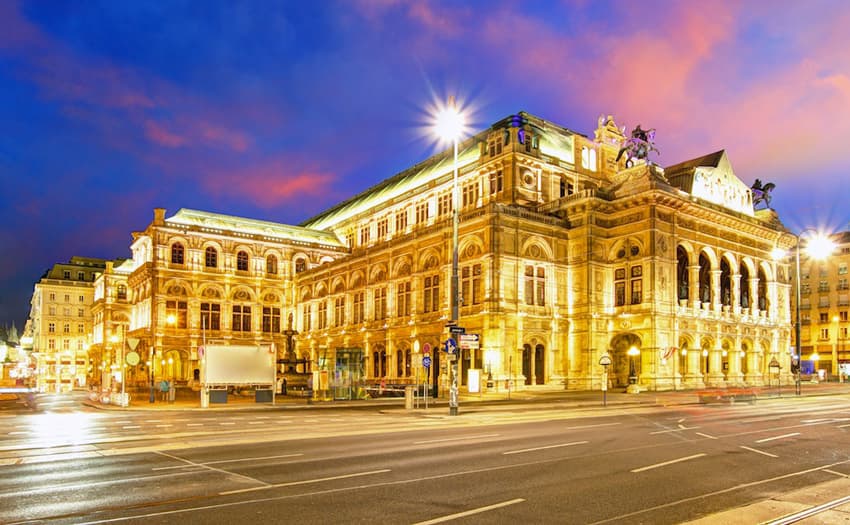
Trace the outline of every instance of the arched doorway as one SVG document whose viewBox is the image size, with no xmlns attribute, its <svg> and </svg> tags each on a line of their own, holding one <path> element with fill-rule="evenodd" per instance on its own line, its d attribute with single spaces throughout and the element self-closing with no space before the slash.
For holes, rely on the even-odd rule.
<svg viewBox="0 0 850 525">
<path fill-rule="evenodd" d="M 533 348 L 531 344 L 524 344 L 522 356 L 522 373 L 525 377 L 525 385 L 540 385 L 545 384 L 545 347 L 541 344 L 536 344 Z"/>
<path fill-rule="evenodd" d="M 189 377 L 189 368 L 188 355 L 182 350 L 171 349 L 164 351 L 160 365 L 161 369 L 161 377 L 166 380 L 179 382 L 188 381 Z"/>
<path fill-rule="evenodd" d="M 640 377 L 641 373 L 641 355 L 629 355 L 629 350 L 633 348 L 640 351 L 642 344 L 641 340 L 637 335 L 630 333 L 616 335 L 611 342 L 612 369 L 609 378 L 612 382 L 614 387 L 619 387 L 626 388 L 629 384 L 629 378 L 632 372 L 632 367 L 636 377 Z"/>
</svg>

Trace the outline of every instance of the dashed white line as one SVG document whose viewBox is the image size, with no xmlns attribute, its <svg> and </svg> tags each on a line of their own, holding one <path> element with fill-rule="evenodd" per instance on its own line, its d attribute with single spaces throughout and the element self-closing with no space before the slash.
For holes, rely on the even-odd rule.
<svg viewBox="0 0 850 525">
<path fill-rule="evenodd" d="M 798 433 L 792 433 L 766 438 L 761 439 L 756 441 L 756 443 L 762 443 L 785 438 L 800 435 L 800 433 L 796 432 Z"/>
<path fill-rule="evenodd" d="M 187 426 L 191 426 L 189 427 L 196 426 L 202 426 L 205 424 L 201 423 L 188 423 Z"/>
<path fill-rule="evenodd" d="M 159 424 L 154 426 L 157 428 L 164 428 L 174 426 L 171 424 Z"/>
<path fill-rule="evenodd" d="M 694 433 L 698 435 L 709 439 L 720 439 L 716 437 L 706 434 L 700 432 L 696 432 Z"/>
<path fill-rule="evenodd" d="M 416 523 L 415 525 L 432 525 L 443 522 L 456 520 L 456 519 L 484 512 L 495 509 L 504 507 L 526 501 L 520 497 L 516 499 L 510 500 L 462 512 L 440 517 L 425 521 Z"/>
<path fill-rule="evenodd" d="M 264 421 L 251 421 L 253 422 L 248 422 L 249 425 L 255 425 L 262 424 L 266 424 L 266 422 Z"/>
<path fill-rule="evenodd" d="M 416 445 L 427 444 L 447 442 L 454 441 L 460 441 L 472 439 L 476 439 L 494 437 L 498 437 L 500 434 L 486 434 L 482 435 L 476 435 L 461 437 L 440 439 L 417 441 L 412 444 Z"/>
<path fill-rule="evenodd" d="M 234 425 L 237 423 L 233 422 L 221 422 L 218 424 L 223 425 Z"/>
<path fill-rule="evenodd" d="M 124 429 L 138 429 L 142 427 L 139 425 L 129 425 L 121 427 Z"/>
<path fill-rule="evenodd" d="M 779 456 L 766 452 L 752 448 L 745 446 L 740 446 L 740 448 L 753 452 L 767 456 L 774 458 L 778 458 Z"/>
<path fill-rule="evenodd" d="M 565 430 L 573 430 L 580 429 L 593 428 L 618 425 L 622 423 L 616 422 L 612 423 L 595 424 L 589 425 L 584 425 L 568 427 L 565 427 Z"/>
<path fill-rule="evenodd" d="M 632 473 L 637 473 L 673 464 L 690 460 L 702 457 L 708 455 L 704 453 L 694 455 L 676 459 L 652 465 L 631 470 Z"/>
<path fill-rule="evenodd" d="M 665 433 L 678 432 L 685 430 L 693 430 L 701 427 L 685 427 L 681 425 L 678 426 L 681 428 L 662 430 L 660 431 L 650 432 L 650 435 L 661 434 Z"/>
<path fill-rule="evenodd" d="M 317 483 L 328 481 L 337 480 L 384 473 L 392 471 L 389 469 L 381 469 L 379 470 L 355 473 L 330 477 L 305 480 L 284 483 L 269 485 L 265 485 L 257 487 L 221 492 L 218 494 L 223 495 L 227 495 L 276 488 Z"/>
<path fill-rule="evenodd" d="M 557 448 L 565 447 L 590 443 L 587 441 L 579 441 L 577 442 L 565 443 L 531 448 L 518 450 L 509 451 L 503 452 L 503 455 L 508 455 L 543 450 Z"/>
</svg>

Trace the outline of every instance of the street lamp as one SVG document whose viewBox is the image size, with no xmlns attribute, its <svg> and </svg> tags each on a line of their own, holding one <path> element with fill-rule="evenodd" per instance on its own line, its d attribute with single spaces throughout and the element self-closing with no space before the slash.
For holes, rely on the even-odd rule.
<svg viewBox="0 0 850 525">
<path fill-rule="evenodd" d="M 121 374 L 121 401 L 120 403 L 122 407 L 127 407 L 126 398 L 126 391 L 125 384 L 126 386 L 125 367 L 125 349 L 124 332 L 122 329 L 121 346 L 121 364 L 120 368 Z M 114 334 L 110 336 L 110 340 L 113 344 L 117 343 L 118 339 L 117 335 Z"/>
<path fill-rule="evenodd" d="M 452 141 L 453 147 L 452 213 L 452 273 L 450 286 L 451 290 L 451 315 L 450 324 L 457 326 L 459 319 L 459 306 L 461 302 L 459 282 L 458 259 L 459 200 L 458 175 L 458 142 L 465 126 L 464 117 L 457 105 L 454 97 L 450 97 L 446 106 L 440 108 L 434 116 L 433 131 L 442 140 Z M 449 415 L 458 415 L 458 389 L 457 378 L 458 372 L 457 355 L 448 357 L 451 361 L 450 372 L 451 383 L 449 401 Z"/>
<path fill-rule="evenodd" d="M 640 355 L 640 351 L 637 347 L 633 346 L 628 349 L 627 354 L 630 360 L 629 369 L 629 384 L 633 385 L 637 383 L 637 378 L 635 366 L 635 356 Z"/>
<path fill-rule="evenodd" d="M 816 259 L 822 259 L 829 255 L 834 249 L 834 244 L 829 238 L 813 229 L 809 228 L 796 235 L 795 256 L 795 290 L 796 294 L 795 315 L 795 356 L 792 357 L 792 370 L 795 374 L 795 391 L 796 395 L 801 395 L 801 365 L 800 361 L 802 357 L 801 338 L 800 304 L 801 300 L 800 248 L 803 236 L 807 233 L 812 233 L 815 235 L 808 241 L 806 249 L 808 255 Z M 793 359 L 796 359 L 796 365 L 793 364 Z M 817 356 L 816 352 L 813 357 Z"/>
</svg>

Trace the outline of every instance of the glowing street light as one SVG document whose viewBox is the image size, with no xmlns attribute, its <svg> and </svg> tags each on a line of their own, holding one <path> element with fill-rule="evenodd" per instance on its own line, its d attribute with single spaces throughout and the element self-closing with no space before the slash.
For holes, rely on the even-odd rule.
<svg viewBox="0 0 850 525">
<path fill-rule="evenodd" d="M 460 294 L 458 264 L 459 197 L 458 192 L 458 143 L 465 126 L 465 117 L 458 107 L 454 97 L 450 97 L 446 106 L 439 108 L 434 117 L 433 132 L 438 138 L 452 142 L 453 146 L 452 218 L 452 260 L 451 293 L 451 315 L 450 324 L 457 325 L 459 318 L 459 306 L 461 302 Z M 458 390 L 457 379 L 458 367 L 457 362 L 458 356 L 448 356 L 452 359 L 450 369 L 451 381 L 449 405 L 449 415 L 458 415 Z"/>
<path fill-rule="evenodd" d="M 807 233 L 815 234 L 807 240 L 806 252 L 810 257 L 820 260 L 825 258 L 831 254 L 835 247 L 834 242 L 827 236 L 809 227 L 796 236 L 795 255 L 795 279 L 796 283 L 795 290 L 796 294 L 795 317 L 795 356 L 792 356 L 792 370 L 795 374 L 795 395 L 801 395 L 801 366 L 800 361 L 802 357 L 801 338 L 800 304 L 801 300 L 800 247 L 803 237 Z M 815 362 L 815 373 L 817 373 L 817 362 L 818 356 L 815 352 L 812 357 Z"/>
<path fill-rule="evenodd" d="M 635 364 L 635 356 L 639 356 L 640 351 L 637 347 L 633 346 L 628 349 L 627 354 L 629 357 L 630 362 L 629 367 L 629 384 L 632 385 L 637 383 L 637 378 Z"/>
</svg>

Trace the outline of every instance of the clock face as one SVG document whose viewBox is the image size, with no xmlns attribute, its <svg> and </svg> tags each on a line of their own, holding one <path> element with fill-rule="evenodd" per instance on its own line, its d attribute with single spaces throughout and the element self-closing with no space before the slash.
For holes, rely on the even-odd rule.
<svg viewBox="0 0 850 525">
<path fill-rule="evenodd" d="M 140 357 L 138 353 L 134 351 L 130 351 L 132 352 L 127 353 L 125 358 L 128 365 L 133 366 L 137 365 L 140 361 Z"/>
</svg>

